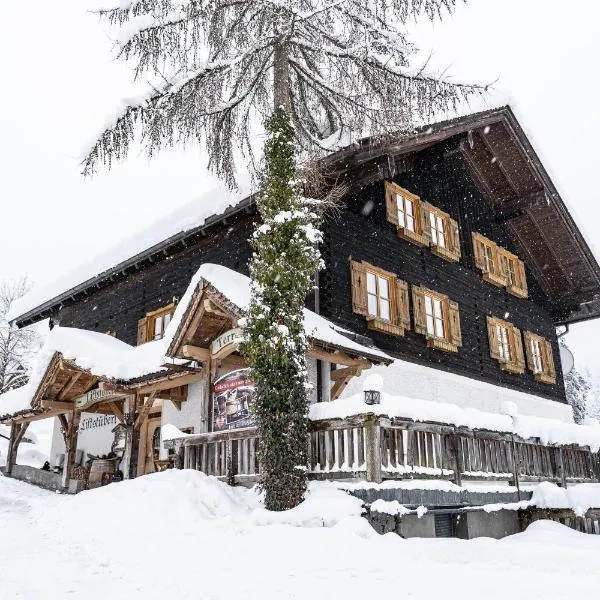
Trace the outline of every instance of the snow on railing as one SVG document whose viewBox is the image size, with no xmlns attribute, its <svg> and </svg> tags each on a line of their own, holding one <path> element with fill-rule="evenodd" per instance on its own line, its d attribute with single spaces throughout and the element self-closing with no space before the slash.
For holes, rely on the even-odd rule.
<svg viewBox="0 0 600 600">
<path fill-rule="evenodd" d="M 508 480 L 516 484 L 527 481 L 552 481 L 566 486 L 567 482 L 600 482 L 600 456 L 585 446 L 543 444 L 538 438 L 525 439 L 514 434 L 428 422 L 418 422 L 375 415 L 371 413 L 343 418 L 311 420 L 308 454 L 308 473 L 311 478 L 332 479 L 354 478 L 377 482 L 387 479 L 417 478 L 421 477 L 451 479 L 460 485 L 462 479 Z M 180 465 L 234 481 L 237 476 L 252 478 L 258 475 L 257 442 L 256 428 L 192 435 L 165 441 L 165 447 L 179 449 Z"/>
</svg>

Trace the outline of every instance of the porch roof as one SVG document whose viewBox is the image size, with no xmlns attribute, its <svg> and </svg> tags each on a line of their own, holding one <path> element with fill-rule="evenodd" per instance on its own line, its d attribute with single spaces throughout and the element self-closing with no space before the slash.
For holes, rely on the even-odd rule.
<svg viewBox="0 0 600 600">
<path fill-rule="evenodd" d="M 165 336 L 168 344 L 167 352 L 168 356 L 178 356 L 182 347 L 186 342 L 186 335 L 190 327 L 193 315 L 204 292 L 208 290 L 222 308 L 236 318 L 240 318 L 247 312 L 250 301 L 250 278 L 240 273 L 220 265 L 205 263 L 196 272 L 178 306 Z M 340 350 L 350 355 L 366 359 L 375 363 L 389 364 L 393 361 L 392 357 L 375 347 L 351 339 L 353 332 L 342 328 L 325 318 L 308 309 L 304 309 L 304 323 L 306 334 L 312 344 L 328 350 Z"/>
</svg>

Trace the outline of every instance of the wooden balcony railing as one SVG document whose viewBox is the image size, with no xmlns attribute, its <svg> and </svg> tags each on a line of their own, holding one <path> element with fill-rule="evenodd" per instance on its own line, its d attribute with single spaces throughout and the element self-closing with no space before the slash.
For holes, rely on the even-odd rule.
<svg viewBox="0 0 600 600">
<path fill-rule="evenodd" d="M 353 478 L 376 482 L 386 479 L 419 478 L 444 478 L 460 484 L 463 479 L 506 480 L 516 484 L 528 481 L 551 481 L 564 486 L 568 483 L 600 481 L 600 457 L 587 447 L 546 445 L 537 439 L 524 439 L 512 434 L 470 429 L 437 423 L 409 421 L 366 414 L 348 418 L 311 421 L 308 472 L 310 478 L 331 479 Z M 253 481 L 258 474 L 257 441 L 255 428 L 225 432 L 200 434 L 165 442 L 165 447 L 179 450 L 182 466 L 234 481 Z"/>
</svg>

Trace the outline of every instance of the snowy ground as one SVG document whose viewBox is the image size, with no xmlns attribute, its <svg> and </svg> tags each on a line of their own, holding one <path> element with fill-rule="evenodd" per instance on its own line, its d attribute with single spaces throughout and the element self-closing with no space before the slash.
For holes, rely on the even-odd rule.
<svg viewBox="0 0 600 600">
<path fill-rule="evenodd" d="M 128 598 L 194 600 L 235 599 L 408 598 L 528 598 L 597 599 L 600 587 L 598 563 L 600 536 L 587 536 L 550 522 L 537 522 L 527 532 L 502 540 L 402 539 L 392 534 L 378 536 L 359 515 L 359 502 L 326 484 L 314 485 L 309 500 L 293 512 L 272 515 L 260 507 L 254 492 L 228 487 L 195 471 L 171 471 L 109 486 L 72 497 L 45 492 L 23 483 L 0 477 L 0 599 Z"/>
</svg>

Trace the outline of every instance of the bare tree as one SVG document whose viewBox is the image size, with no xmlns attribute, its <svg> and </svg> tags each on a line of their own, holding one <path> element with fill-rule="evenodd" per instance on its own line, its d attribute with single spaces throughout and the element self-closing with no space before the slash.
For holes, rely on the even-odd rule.
<svg viewBox="0 0 600 600">
<path fill-rule="evenodd" d="M 294 127 L 297 151 L 312 149 L 330 150 L 335 141 L 407 129 L 417 120 L 429 119 L 442 111 L 455 108 L 460 101 L 482 91 L 481 87 L 448 82 L 410 65 L 417 48 L 408 40 L 407 22 L 424 14 L 432 19 L 453 8 L 456 0 L 121 0 L 119 8 L 99 11 L 101 16 L 120 28 L 117 40 L 117 57 L 134 62 L 136 78 L 147 77 L 154 83 L 150 92 L 127 102 L 89 150 L 82 167 L 88 175 L 101 163 L 110 166 L 112 160 L 125 157 L 133 140 L 139 136 L 151 156 L 159 148 L 197 139 L 205 143 L 213 170 L 231 184 L 235 178 L 234 154 L 237 148 L 251 159 L 260 125 L 279 107 L 285 107 Z"/>
<path fill-rule="evenodd" d="M 22 386 L 27 382 L 27 367 L 32 355 L 39 346 L 39 337 L 35 331 L 29 328 L 19 329 L 7 322 L 6 316 L 12 303 L 26 293 L 29 288 L 28 281 L 24 278 L 16 281 L 8 281 L 0 284 L 0 394 Z"/>
<path fill-rule="evenodd" d="M 150 156 L 162 147 L 198 140 L 206 145 L 211 169 L 231 186 L 235 185 L 234 155 L 240 153 L 254 165 L 255 138 L 263 126 L 269 135 L 265 144 L 262 190 L 256 203 L 262 221 L 251 241 L 255 250 L 250 266 L 252 297 L 246 326 L 244 350 L 256 380 L 259 451 L 266 507 L 280 511 L 299 504 L 306 488 L 308 388 L 303 308 L 315 272 L 321 265 L 318 246 L 321 239 L 318 202 L 304 197 L 297 167 L 298 161 L 365 135 L 380 135 L 410 128 L 414 123 L 455 107 L 462 100 L 483 90 L 479 87 L 448 82 L 411 66 L 415 49 L 406 36 L 408 20 L 425 14 L 432 19 L 453 8 L 456 0 L 121 0 L 119 8 L 100 11 L 101 16 L 122 27 L 117 41 L 119 58 L 134 61 L 136 77 L 149 76 L 154 84 L 149 93 L 126 104 L 93 145 L 82 165 L 85 175 L 126 155 L 135 137 L 142 139 Z"/>
</svg>

